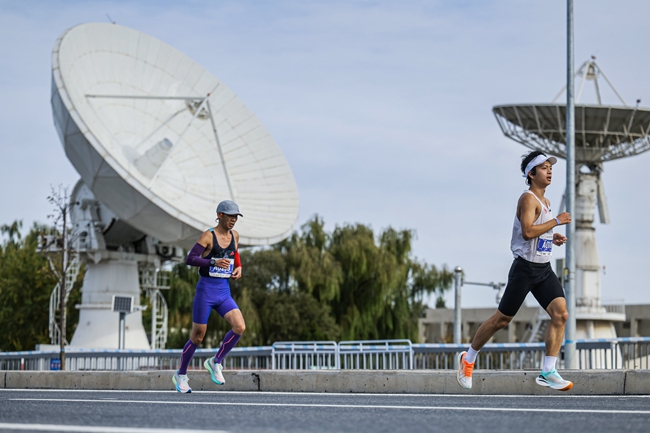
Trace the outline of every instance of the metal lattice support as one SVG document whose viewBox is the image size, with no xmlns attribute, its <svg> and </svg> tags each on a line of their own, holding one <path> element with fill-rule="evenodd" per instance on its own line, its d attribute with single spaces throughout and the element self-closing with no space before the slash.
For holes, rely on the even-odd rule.
<svg viewBox="0 0 650 433">
<path fill-rule="evenodd" d="M 60 285 L 58 282 L 53 289 L 50 299 L 49 320 L 49 335 L 52 345 L 59 345 L 60 333 L 60 328 L 57 319 L 57 313 L 59 313 L 60 305 Z M 78 275 L 80 267 L 80 262 L 77 254 L 73 254 L 66 276 L 65 285 L 66 285 L 65 300 L 66 304 Z M 50 266 L 54 265 L 50 256 L 48 255 L 48 259 L 50 262 Z M 64 344 L 68 344 L 67 338 Z"/>
<path fill-rule="evenodd" d="M 165 299 L 160 290 L 153 290 L 149 293 L 152 305 L 152 349 L 163 349 L 165 348 L 168 336 L 168 307 Z M 155 329 L 153 326 L 155 323 Z"/>
<path fill-rule="evenodd" d="M 156 266 L 150 263 L 141 263 L 139 267 L 140 279 L 140 286 L 147 294 L 151 307 L 151 349 L 164 349 L 168 338 L 168 307 L 165 299 L 161 292 L 161 289 L 169 289 L 169 283 L 168 274 L 157 269 Z"/>
</svg>

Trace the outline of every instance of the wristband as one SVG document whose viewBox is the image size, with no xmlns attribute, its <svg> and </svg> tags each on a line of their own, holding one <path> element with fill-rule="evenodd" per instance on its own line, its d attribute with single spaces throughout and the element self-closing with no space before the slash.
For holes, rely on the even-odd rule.
<svg viewBox="0 0 650 433">
<path fill-rule="evenodd" d="M 556 216 L 555 220 L 558 226 L 561 225 L 561 224 L 558 218 Z"/>
</svg>

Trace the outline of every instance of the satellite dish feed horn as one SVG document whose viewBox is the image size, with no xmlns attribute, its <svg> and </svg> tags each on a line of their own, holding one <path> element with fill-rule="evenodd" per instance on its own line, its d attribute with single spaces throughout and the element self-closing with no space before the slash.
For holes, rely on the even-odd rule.
<svg viewBox="0 0 650 433">
<path fill-rule="evenodd" d="M 583 88 L 586 81 L 593 81 L 595 89 L 598 105 L 602 105 L 602 102 L 600 93 L 600 89 L 598 85 L 598 77 L 601 75 L 618 98 L 625 108 L 627 105 L 622 97 L 618 92 L 605 73 L 595 61 L 595 56 L 592 56 L 590 60 L 585 61 L 576 71 L 573 76 L 574 78 L 581 74 L 581 80 L 575 101 L 575 103 L 579 103 Z M 566 90 L 567 85 L 564 85 L 559 92 L 551 102 L 551 103 L 555 103 Z"/>
</svg>

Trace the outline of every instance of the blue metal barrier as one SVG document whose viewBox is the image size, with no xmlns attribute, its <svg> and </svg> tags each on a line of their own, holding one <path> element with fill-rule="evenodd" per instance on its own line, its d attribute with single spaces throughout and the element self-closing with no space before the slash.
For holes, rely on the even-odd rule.
<svg viewBox="0 0 650 433">
<path fill-rule="evenodd" d="M 224 360 L 226 369 L 355 369 L 453 369 L 455 355 L 468 348 L 468 344 L 413 344 L 408 340 L 366 341 L 355 341 L 277 342 L 271 346 L 234 348 Z M 182 350 L 107 350 L 66 348 L 66 370 L 178 370 Z M 650 337 L 577 340 L 577 351 L 580 369 L 650 369 Z M 477 359 L 477 369 L 540 369 L 546 349 L 543 343 L 497 343 L 484 346 Z M 22 351 L 0 353 L 0 370 L 49 370 L 57 367 L 60 351 Z M 215 355 L 216 349 L 197 349 L 189 369 L 201 369 L 204 360 Z M 559 367 L 564 367 L 560 356 Z"/>
</svg>

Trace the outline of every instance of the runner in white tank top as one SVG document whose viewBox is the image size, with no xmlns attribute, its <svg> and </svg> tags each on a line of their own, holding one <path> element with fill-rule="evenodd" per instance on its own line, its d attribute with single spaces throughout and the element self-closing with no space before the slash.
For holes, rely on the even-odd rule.
<svg viewBox="0 0 650 433">
<path fill-rule="evenodd" d="M 458 356 L 458 366 L 457 379 L 462 388 L 470 389 L 472 385 L 472 374 L 478 353 L 496 332 L 508 325 L 523 303 L 528 293 L 532 293 L 542 308 L 548 312 L 550 320 L 545 340 L 546 354 L 542 370 L 536 381 L 539 385 L 562 391 L 570 390 L 573 383 L 563 379 L 556 370 L 555 365 L 563 341 L 565 324 L 568 317 L 563 288 L 550 266 L 553 245 L 560 246 L 566 242 L 566 237 L 559 233 L 554 233 L 552 228 L 572 222 L 570 215 L 564 211 L 556 217 L 552 216 L 549 202 L 544 196 L 547 188 L 552 182 L 552 165 L 558 161 L 555 157 L 549 157 L 538 151 L 532 151 L 522 159 L 521 170 L 530 188 L 520 196 L 512 229 L 511 250 L 515 259 L 509 272 L 507 285 L 497 311 L 485 322 L 478 329 L 467 352 L 461 352 Z"/>
</svg>

